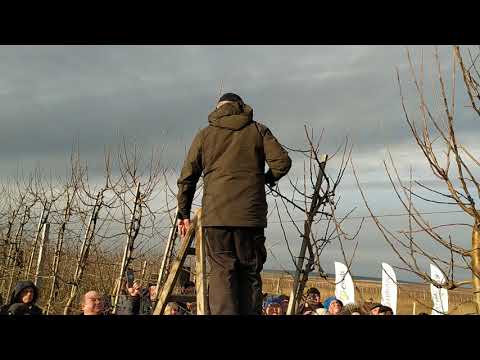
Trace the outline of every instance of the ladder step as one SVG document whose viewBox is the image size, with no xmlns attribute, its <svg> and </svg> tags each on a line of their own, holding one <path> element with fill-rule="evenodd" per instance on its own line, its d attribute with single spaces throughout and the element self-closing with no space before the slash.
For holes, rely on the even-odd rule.
<svg viewBox="0 0 480 360">
<path fill-rule="evenodd" d="M 190 302 L 196 302 L 196 295 L 183 295 L 180 294 L 176 295 L 172 295 L 168 298 L 168 302 L 185 302 L 183 303 Z"/>
</svg>

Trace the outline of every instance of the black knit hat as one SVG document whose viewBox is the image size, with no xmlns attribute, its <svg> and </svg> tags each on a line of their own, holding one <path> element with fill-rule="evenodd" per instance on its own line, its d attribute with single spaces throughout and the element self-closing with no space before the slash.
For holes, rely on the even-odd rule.
<svg viewBox="0 0 480 360">
<path fill-rule="evenodd" d="M 320 291 L 316 288 L 312 287 L 308 289 L 306 294 L 308 295 L 306 296 L 314 294 L 319 295 L 320 295 Z"/>
<path fill-rule="evenodd" d="M 238 103 L 243 104 L 243 101 L 239 95 L 232 93 L 224 93 L 220 98 L 218 102 L 227 101 L 237 102 Z"/>
</svg>

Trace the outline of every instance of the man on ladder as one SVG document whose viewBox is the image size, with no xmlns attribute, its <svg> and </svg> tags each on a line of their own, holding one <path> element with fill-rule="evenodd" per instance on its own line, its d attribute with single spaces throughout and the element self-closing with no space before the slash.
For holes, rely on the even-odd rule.
<svg viewBox="0 0 480 360">
<path fill-rule="evenodd" d="M 279 143 L 267 127 L 253 120 L 253 109 L 236 94 L 227 93 L 220 98 L 215 110 L 208 116 L 209 126 L 200 130 L 194 138 L 178 180 L 178 230 L 181 236 L 185 236 L 190 226 L 190 211 L 198 180 L 203 173 L 202 225 L 205 231 L 207 256 L 211 267 L 211 275 L 209 281 L 209 307 L 212 315 L 234 315 L 261 314 L 262 294 L 262 284 L 260 274 L 266 259 L 266 255 L 264 229 L 267 225 L 267 207 L 265 189 L 265 184 L 272 186 L 290 170 L 291 162 L 287 152 Z M 269 170 L 265 174 L 265 162 L 269 165 Z"/>
</svg>

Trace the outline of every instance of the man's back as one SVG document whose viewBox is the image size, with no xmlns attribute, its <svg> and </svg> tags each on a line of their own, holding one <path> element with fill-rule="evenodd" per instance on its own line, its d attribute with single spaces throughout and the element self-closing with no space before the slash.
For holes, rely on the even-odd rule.
<svg viewBox="0 0 480 360">
<path fill-rule="evenodd" d="M 224 105 L 212 112 L 209 116 L 209 126 L 201 130 L 197 135 L 194 140 L 178 182 L 179 188 L 179 207 L 188 217 L 190 209 L 188 206 L 191 195 L 192 181 L 197 179 L 203 171 L 204 175 L 203 220 L 203 226 L 231 226 L 266 227 L 267 206 L 265 195 L 265 162 L 269 164 L 271 181 L 277 180 L 288 172 L 291 165 L 291 161 L 287 153 L 264 125 L 253 121 L 253 110 L 249 105 L 232 102 Z"/>
</svg>

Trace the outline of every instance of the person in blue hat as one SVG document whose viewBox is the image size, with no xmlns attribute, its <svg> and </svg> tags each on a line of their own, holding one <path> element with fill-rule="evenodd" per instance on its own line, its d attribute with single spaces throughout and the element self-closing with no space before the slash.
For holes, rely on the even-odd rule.
<svg viewBox="0 0 480 360">
<path fill-rule="evenodd" d="M 267 315 L 282 315 L 282 305 L 281 307 L 282 299 L 278 296 L 269 296 L 265 299 L 264 306 L 264 314 Z"/>
<path fill-rule="evenodd" d="M 342 301 L 338 299 L 334 296 L 332 296 L 325 299 L 323 303 L 328 315 L 338 315 L 341 311 L 343 307 L 343 305 Z"/>
</svg>

